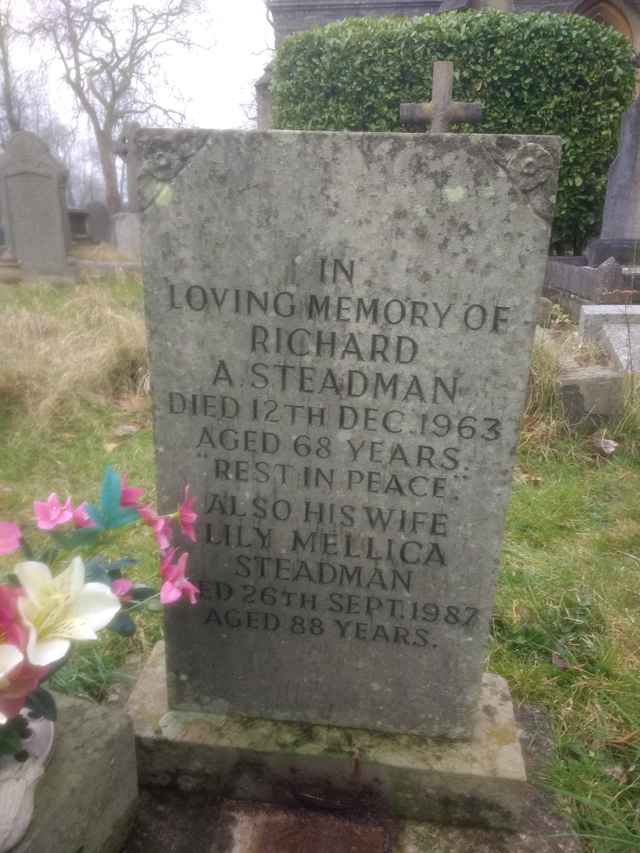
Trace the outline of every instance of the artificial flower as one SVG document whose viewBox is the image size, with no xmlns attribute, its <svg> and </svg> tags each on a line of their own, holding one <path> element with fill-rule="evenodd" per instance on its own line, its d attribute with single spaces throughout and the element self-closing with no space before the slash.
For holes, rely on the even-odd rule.
<svg viewBox="0 0 640 853">
<path fill-rule="evenodd" d="M 21 591 L 14 587 L 2 585 L 0 589 L 0 724 L 4 724 L 19 711 L 23 703 L 19 702 L 19 706 L 14 713 L 14 706 L 10 700 L 16 700 L 13 696 L 9 697 L 7 692 L 11 680 L 17 672 L 24 660 L 24 649 L 26 641 L 26 632 L 21 622 L 17 604 Z"/>
<path fill-rule="evenodd" d="M 151 506 L 148 506 L 139 508 L 139 513 L 145 524 L 151 526 L 154 532 L 159 549 L 163 553 L 168 550 L 171 546 L 172 531 L 170 519 L 164 516 L 159 516 Z"/>
<path fill-rule="evenodd" d="M 190 497 L 188 484 L 185 488 L 183 501 L 178 510 L 178 517 L 181 530 L 184 536 L 185 536 L 195 543 L 196 539 L 195 524 L 198 518 L 198 514 L 193 510 L 194 502 L 194 498 Z"/>
<path fill-rule="evenodd" d="M 26 661 L 23 661 L 19 666 L 12 670 L 8 678 L 0 678 L 0 725 L 4 724 L 15 717 L 25 705 L 29 694 L 35 689 L 48 673 L 48 667 L 34 667 Z"/>
<path fill-rule="evenodd" d="M 18 602 L 23 593 L 20 588 L 6 585 L 0 585 L 0 644 L 8 644 L 23 652 L 26 644 L 27 633 L 22 621 L 18 606 Z M 3 668 L 0 667 L 0 674 Z"/>
<path fill-rule="evenodd" d="M 132 487 L 128 485 L 128 474 L 124 473 L 121 478 L 121 484 L 120 505 L 123 507 L 133 507 L 138 508 L 138 504 L 140 499 L 144 493 L 144 489 L 139 487 Z"/>
<path fill-rule="evenodd" d="M 37 523 L 38 528 L 44 530 L 51 530 L 58 526 L 66 523 L 72 520 L 73 516 L 73 510 L 71 502 L 71 498 L 67 498 L 64 504 L 62 504 L 56 493 L 51 493 L 46 501 L 34 501 L 33 508 Z"/>
<path fill-rule="evenodd" d="M 19 548 L 22 535 L 20 530 L 16 524 L 12 522 L 0 522 L 0 556 L 11 553 Z"/>
<path fill-rule="evenodd" d="M 132 597 L 131 592 L 134 586 L 133 582 L 126 578 L 118 578 L 111 583 L 111 591 L 122 601 L 130 601 Z"/>
<path fill-rule="evenodd" d="M 96 631 L 107 626 L 120 609 L 120 602 L 107 585 L 95 582 L 85 583 L 85 568 L 81 557 L 74 557 L 69 567 L 55 577 L 44 563 L 29 561 L 18 564 L 15 571 L 25 593 L 18 601 L 18 608 L 28 632 L 26 653 L 29 663 L 38 666 L 46 666 L 64 657 L 70 649 L 70 640 L 96 639 Z"/>
<path fill-rule="evenodd" d="M 188 558 L 187 552 L 181 554 L 176 563 L 172 563 L 177 549 L 172 549 L 165 556 L 161 564 L 160 572 L 164 579 L 160 593 L 160 600 L 163 605 L 175 603 L 184 596 L 188 598 L 192 605 L 198 601 L 199 589 L 185 577 Z"/>
<path fill-rule="evenodd" d="M 73 508 L 72 519 L 75 528 L 84 528 L 95 527 L 95 521 L 88 514 L 86 501 L 81 504 L 74 509 Z"/>
</svg>

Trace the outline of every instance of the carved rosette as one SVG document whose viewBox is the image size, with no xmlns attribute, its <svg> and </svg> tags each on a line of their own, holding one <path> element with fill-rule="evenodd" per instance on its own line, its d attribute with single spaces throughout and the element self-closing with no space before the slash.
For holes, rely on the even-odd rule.
<svg viewBox="0 0 640 853">
<path fill-rule="evenodd" d="M 143 209 L 147 207 L 177 176 L 206 142 L 209 134 L 204 131 L 191 131 L 143 130 L 136 133 L 135 142 L 143 164 L 138 177 L 138 194 Z"/>
<path fill-rule="evenodd" d="M 537 143 L 530 142 L 519 147 L 506 161 L 505 168 L 515 186 L 528 197 L 529 202 L 538 215 L 547 221 L 552 219 L 554 206 L 554 196 L 548 191 L 547 182 L 554 179 L 555 158 L 546 148 Z"/>
</svg>

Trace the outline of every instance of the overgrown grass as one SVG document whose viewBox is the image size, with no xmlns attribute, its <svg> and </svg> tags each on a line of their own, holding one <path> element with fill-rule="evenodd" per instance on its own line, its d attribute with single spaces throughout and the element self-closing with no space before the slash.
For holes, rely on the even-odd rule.
<svg viewBox="0 0 640 853">
<path fill-rule="evenodd" d="M 637 389 L 630 388 L 625 415 L 609 432 L 621 445 L 611 460 L 595 457 L 586 437 L 569 434 L 552 387 L 557 364 L 537 349 L 532 373 L 531 392 L 519 455 L 516 483 L 510 508 L 488 665 L 508 679 L 517 700 L 545 706 L 552 722 L 557 752 L 545 782 L 556 791 L 589 849 L 602 853 L 626 853 L 640 849 L 640 508 L 639 408 Z M 75 401 L 73 380 L 55 388 L 57 403 L 41 409 L 41 399 L 52 392 L 45 386 L 34 396 L 0 386 L 0 440 L 4 449 L 0 459 L 0 518 L 28 521 L 31 500 L 53 491 L 79 499 L 95 497 L 105 464 L 110 463 L 146 487 L 153 500 L 153 453 L 147 399 L 135 393 L 136 381 L 121 383 L 118 377 L 128 373 L 130 341 L 116 347 L 120 366 L 94 396 L 85 379 L 92 371 L 79 370 L 80 396 Z M 66 342 L 58 333 L 74 317 L 80 324 L 93 317 L 93 334 L 99 335 L 101 309 L 109 318 L 103 329 L 140 319 L 140 285 L 135 280 L 120 280 L 89 286 L 86 292 L 40 288 L 1 292 L 5 309 L 41 314 L 58 331 L 52 340 Z M 161 632 L 157 615 L 146 614 L 134 644 L 112 634 L 81 648 L 56 678 L 57 688 L 99 699 L 106 698 L 132 652 L 145 655 Z M 156 548 L 149 531 L 136 529 L 118 549 L 139 559 L 134 572 L 140 579 L 151 580 L 157 573 Z M 141 428 L 128 437 L 119 437 L 118 428 L 127 423 Z M 88 349 L 80 359 L 92 359 Z M 40 379 L 30 378 L 33 389 Z"/>
<path fill-rule="evenodd" d="M 87 404 L 104 403 L 118 394 L 137 391 L 147 378 L 144 323 L 139 308 L 139 283 L 130 278 L 111 288 L 102 281 L 74 287 L 36 287 L 13 289 L 3 296 L 0 317 L 0 398 L 7 405 L 18 405 L 37 423 L 47 422 L 60 416 L 64 419 Z"/>
</svg>

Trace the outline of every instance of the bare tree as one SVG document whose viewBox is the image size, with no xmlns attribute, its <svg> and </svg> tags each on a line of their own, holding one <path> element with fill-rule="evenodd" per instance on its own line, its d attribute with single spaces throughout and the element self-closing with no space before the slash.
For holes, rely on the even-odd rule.
<svg viewBox="0 0 640 853">
<path fill-rule="evenodd" d="M 9 133 L 15 133 L 21 129 L 21 124 L 17 88 L 17 83 L 11 58 L 11 44 L 14 39 L 14 34 L 11 21 L 11 2 L 5 2 L 0 8 L 0 68 L 2 75 L 2 104 L 6 123 Z"/>
<path fill-rule="evenodd" d="M 185 118 L 180 112 L 160 103 L 157 97 L 158 86 L 166 87 L 162 73 L 162 60 L 174 46 L 193 47 L 193 15 L 201 11 L 201 0 L 147 0 L 146 4 L 116 0 L 32 0 L 34 15 L 33 35 L 45 38 L 52 44 L 63 67 L 65 83 L 70 87 L 80 108 L 87 116 L 94 133 L 104 180 L 107 207 L 114 213 L 121 208 L 121 198 L 113 149 L 114 139 L 127 123 L 132 121 L 180 124 Z"/>
</svg>

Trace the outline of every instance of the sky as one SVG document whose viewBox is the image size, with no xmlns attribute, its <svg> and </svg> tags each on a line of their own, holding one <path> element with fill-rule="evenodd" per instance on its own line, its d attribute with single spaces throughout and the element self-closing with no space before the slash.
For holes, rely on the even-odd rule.
<svg viewBox="0 0 640 853">
<path fill-rule="evenodd" d="M 209 16 L 212 20 L 212 30 L 207 37 L 215 43 L 210 50 L 193 52 L 189 58 L 182 54 L 176 59 L 172 76 L 177 87 L 192 98 L 186 111 L 191 124 L 203 127 L 220 128 L 247 127 L 246 109 L 254 99 L 253 84 L 261 75 L 265 66 L 271 59 L 273 43 L 273 31 L 267 20 L 264 0 L 208 0 Z"/>
<path fill-rule="evenodd" d="M 176 48 L 165 64 L 165 73 L 174 88 L 182 92 L 186 99 L 181 105 L 189 125 L 212 128 L 244 128 L 251 126 L 246 115 L 254 97 L 253 86 L 272 56 L 273 32 L 267 18 L 265 0 L 205 0 L 205 14 L 193 34 L 197 41 L 208 47 L 187 52 L 181 48 Z M 61 70 L 52 56 L 48 67 L 50 103 L 54 111 L 63 121 L 73 114 L 73 97 L 66 87 L 60 85 Z M 16 56 L 18 67 L 28 67 L 40 59 L 25 45 L 17 45 Z M 159 87 L 158 101 L 171 100 L 171 93 Z M 18 0 L 13 9 L 27 11 L 27 0 Z M 125 8 L 132 0 L 115 0 Z"/>
</svg>

